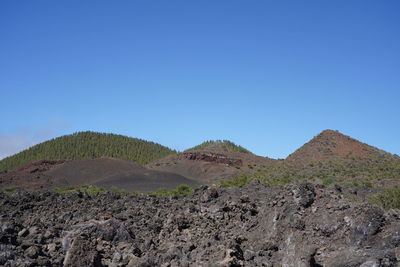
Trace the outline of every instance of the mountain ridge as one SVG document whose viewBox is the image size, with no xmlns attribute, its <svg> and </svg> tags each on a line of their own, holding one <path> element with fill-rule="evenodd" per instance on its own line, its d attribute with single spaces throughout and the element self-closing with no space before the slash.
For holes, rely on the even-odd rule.
<svg viewBox="0 0 400 267">
<path fill-rule="evenodd" d="M 6 171 L 36 160 L 76 160 L 106 157 L 126 159 L 134 161 L 140 165 L 165 171 L 173 170 L 179 173 L 181 167 L 187 169 L 180 174 L 191 177 L 192 172 L 197 176 L 204 176 L 203 172 L 208 172 L 206 178 L 227 171 L 232 175 L 241 171 L 251 173 L 256 169 L 264 168 L 276 162 L 297 166 L 297 168 L 304 168 L 319 163 L 324 163 L 330 165 L 337 163 L 343 165 L 352 166 L 356 163 L 361 166 L 371 163 L 381 162 L 400 161 L 399 157 L 359 141 L 338 131 L 328 129 L 321 132 L 291 154 L 285 160 L 278 160 L 256 155 L 239 145 L 227 140 L 206 141 L 198 145 L 178 153 L 178 152 L 156 143 L 120 135 L 91 132 L 80 132 L 52 139 L 37 145 L 0 161 L 0 171 Z M 225 163 L 235 161 L 241 164 L 230 164 L 231 166 L 220 167 Z M 209 170 L 216 169 L 212 166 L 217 166 L 216 173 Z M 386 168 L 387 164 L 377 164 Z M 177 165 L 177 161 L 184 165 Z M 356 162 L 364 162 L 361 165 Z"/>
<path fill-rule="evenodd" d="M 115 134 L 94 132 L 90 131 L 83 131 L 51 139 L 31 147 L 23 151 L 0 160 L 0 171 L 7 171 L 27 163 L 38 160 L 63 159 L 73 160 L 90 159 L 105 157 L 111 157 L 132 160 L 142 165 L 177 152 L 165 146 L 153 142 L 121 135 Z"/>
<path fill-rule="evenodd" d="M 127 159 L 126 155 L 121 152 L 128 151 L 133 158 L 128 159 L 149 170 L 175 174 L 174 178 L 165 174 L 173 180 L 178 177 L 182 182 L 184 177 L 202 184 L 217 184 L 221 181 L 231 179 L 241 175 L 247 176 L 250 180 L 255 179 L 272 183 L 286 183 L 299 179 L 308 180 L 326 184 L 370 184 L 383 186 L 400 183 L 400 158 L 394 155 L 354 139 L 337 131 L 329 130 L 324 130 L 283 160 L 273 159 L 256 155 L 230 141 L 206 141 L 199 145 L 179 153 L 161 145 L 146 141 L 117 135 L 85 132 L 63 137 L 73 139 L 82 135 L 88 135 L 84 138 L 77 138 L 84 143 L 74 142 L 59 142 L 61 138 L 56 138 L 38 145 L 43 147 L 43 153 L 30 158 L 31 162 L 25 166 L 14 162 L 14 167 L 22 166 L 9 173 L 0 174 L 0 187 L 18 185 L 12 181 L 14 176 L 23 181 L 23 177 L 33 180 L 41 173 L 45 174 L 42 178 L 47 179 L 52 172 L 47 170 L 58 167 L 55 165 L 69 166 L 81 166 L 88 167 L 91 162 L 82 162 L 89 159 L 112 158 Z M 69 157 L 53 157 L 46 152 L 46 144 L 54 142 L 50 149 L 58 148 L 76 152 L 77 158 Z M 118 171 L 112 163 L 104 172 L 108 172 L 110 177 Z M 67 181 L 71 177 L 71 181 L 80 173 L 74 174 L 76 170 L 71 167 L 72 174 L 64 176 Z M 111 184 L 115 183 L 122 184 L 122 174 L 112 180 L 108 180 Z M 145 171 L 135 169 L 130 177 L 133 177 L 133 173 L 144 176 Z M 130 147 L 126 145 L 126 140 L 133 143 L 133 151 L 129 151 Z M 72 160 L 80 160 L 82 163 L 67 162 Z M 88 173 L 83 179 L 90 178 L 92 174 Z M 28 162 L 29 158 L 25 158 L 18 154 L 24 161 Z M 161 177 L 156 172 L 153 177 Z M 0 160 L 0 166 L 5 163 Z M 82 150 L 85 154 L 79 154 Z M 57 177 L 64 175 L 59 173 Z M 87 145 L 92 144 L 94 148 Z M 144 179 L 140 181 L 151 181 Z"/>
<path fill-rule="evenodd" d="M 347 159 L 366 159 L 370 158 L 379 159 L 400 158 L 395 156 L 395 155 L 370 145 L 357 140 L 336 130 L 327 129 L 318 134 L 302 146 L 289 155 L 285 160 L 297 164 L 304 165 L 320 161 L 333 160 L 338 158 Z"/>
</svg>

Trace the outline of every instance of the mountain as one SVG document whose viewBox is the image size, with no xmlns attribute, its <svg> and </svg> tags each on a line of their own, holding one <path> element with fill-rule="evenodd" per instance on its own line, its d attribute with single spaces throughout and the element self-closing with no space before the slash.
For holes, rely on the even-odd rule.
<svg viewBox="0 0 400 267">
<path fill-rule="evenodd" d="M 206 141 L 202 143 L 201 144 L 186 150 L 187 151 L 209 151 L 228 152 L 236 152 L 252 154 L 250 151 L 230 141 L 226 140 L 209 140 L 211 141 Z"/>
<path fill-rule="evenodd" d="M 239 174 L 244 173 L 251 174 L 274 163 L 276 160 L 255 155 L 246 149 L 229 141 L 226 140 L 222 141 L 207 141 L 199 145 L 180 153 L 174 154 L 148 164 L 147 167 L 152 169 L 176 173 L 203 183 L 210 183 L 217 182 L 222 179 L 229 179 Z"/>
<path fill-rule="evenodd" d="M 319 134 L 286 158 L 286 161 L 304 166 L 314 162 L 329 161 L 340 159 L 352 160 L 356 159 L 360 160 L 365 159 L 381 160 L 390 159 L 395 159 L 396 156 L 352 138 L 337 131 L 331 130 L 325 130 Z"/>
<path fill-rule="evenodd" d="M 0 176 L 0 187 L 17 187 L 31 190 L 44 189 L 63 188 L 69 186 L 95 185 L 107 188 L 117 188 L 129 191 L 154 191 L 162 187 L 172 189 L 181 184 L 195 186 L 199 184 L 178 174 L 147 169 L 132 161 L 112 158 L 100 158 L 96 159 L 72 160 L 44 160 L 32 162 L 6 173 Z"/>
<path fill-rule="evenodd" d="M 65 135 L 39 144 L 12 156 L 6 158 L 0 161 L 0 171 L 8 171 L 31 161 L 49 159 L 67 159 L 71 160 L 86 159 L 91 159 L 103 157 L 108 157 L 121 158 L 131 160 L 143 165 L 155 160 L 159 159 L 176 152 L 166 147 L 156 143 L 121 135 L 93 132 L 88 131 L 86 132 L 80 132 L 69 135 Z"/>
<path fill-rule="evenodd" d="M 389 153 L 354 139 L 337 131 L 329 130 L 325 130 L 313 138 L 281 162 L 272 168 L 266 171 L 265 176 L 277 178 L 282 177 L 289 177 L 292 179 L 304 179 L 314 181 L 321 181 L 327 185 L 336 183 L 348 186 L 386 186 L 400 184 L 400 157 Z"/>
<path fill-rule="evenodd" d="M 114 186 L 123 189 L 147 190 L 146 183 L 152 188 L 158 185 L 170 188 L 178 183 L 197 184 L 210 184 L 238 176 L 245 176 L 263 181 L 269 184 L 284 184 L 298 179 L 312 181 L 327 185 L 336 184 L 352 187 L 362 186 L 375 187 L 391 186 L 400 184 L 400 157 L 391 154 L 333 130 L 325 130 L 298 149 L 284 160 L 277 160 L 255 155 L 246 149 L 229 141 L 208 141 L 185 151 L 179 153 L 158 144 L 120 135 L 85 132 L 60 137 L 35 146 L 27 150 L 0 161 L 0 170 L 8 170 L 0 174 L 0 187 L 25 185 L 33 189 L 71 185 L 92 184 L 108 187 Z M 24 164 L 21 168 L 15 168 Z"/>
</svg>

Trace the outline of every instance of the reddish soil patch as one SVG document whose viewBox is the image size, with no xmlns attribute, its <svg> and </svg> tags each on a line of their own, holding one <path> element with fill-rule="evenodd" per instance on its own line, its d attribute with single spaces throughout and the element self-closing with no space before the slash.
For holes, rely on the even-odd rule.
<svg viewBox="0 0 400 267">
<path fill-rule="evenodd" d="M 246 173 L 255 171 L 260 168 L 274 164 L 276 160 L 271 159 L 246 153 L 219 151 L 198 151 L 194 152 L 185 152 L 174 155 L 167 156 L 167 157 L 148 165 L 148 167 L 152 169 L 166 171 L 176 173 L 203 183 L 212 183 L 222 179 L 229 179 L 238 174 L 244 172 Z"/>
<path fill-rule="evenodd" d="M 63 163 L 67 161 L 65 160 L 37 160 L 39 161 L 34 161 L 24 165 L 23 165 L 15 170 L 18 172 L 23 173 L 31 173 L 42 172 L 50 170 L 58 165 L 62 164 Z"/>
</svg>

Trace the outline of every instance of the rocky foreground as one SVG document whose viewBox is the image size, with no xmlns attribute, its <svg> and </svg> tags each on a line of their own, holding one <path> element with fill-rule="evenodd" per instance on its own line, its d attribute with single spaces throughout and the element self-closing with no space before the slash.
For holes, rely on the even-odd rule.
<svg viewBox="0 0 400 267">
<path fill-rule="evenodd" d="M 283 187 L 269 187 L 262 184 L 254 183 L 241 188 L 199 188 L 192 196 L 166 198 L 150 196 L 119 195 L 115 193 L 107 193 L 91 196 L 81 193 L 62 195 L 51 192 L 18 192 L 12 195 L 0 194 L 0 265 L 12 266 L 297 266 L 397 266 L 400 259 L 400 213 L 383 211 L 379 208 L 363 204 L 351 203 L 341 195 L 340 188 L 330 189 L 304 184 L 293 184 Z"/>
</svg>

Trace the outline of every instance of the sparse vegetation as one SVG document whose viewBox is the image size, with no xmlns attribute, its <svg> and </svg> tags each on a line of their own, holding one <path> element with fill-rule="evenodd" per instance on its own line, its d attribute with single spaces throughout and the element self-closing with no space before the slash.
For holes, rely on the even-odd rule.
<svg viewBox="0 0 400 267">
<path fill-rule="evenodd" d="M 6 186 L 8 187 L 4 187 L 3 190 L 6 194 L 11 194 L 15 192 L 18 188 L 19 187 L 13 186 Z"/>
<path fill-rule="evenodd" d="M 294 180 L 290 177 L 282 177 L 280 178 L 274 178 L 276 179 L 270 178 L 265 178 L 261 180 L 260 181 L 267 184 L 271 186 L 283 186 L 287 184 L 288 184 Z"/>
<path fill-rule="evenodd" d="M 223 187 L 241 187 L 251 182 L 253 179 L 247 175 L 242 173 L 236 176 L 229 180 L 221 180 L 220 182 L 220 186 Z"/>
<path fill-rule="evenodd" d="M 185 184 L 181 184 L 183 185 L 180 185 L 175 189 L 170 190 L 165 188 L 164 187 L 160 188 L 154 192 L 153 192 L 149 194 L 154 194 L 154 195 L 167 197 L 176 195 L 177 196 L 183 196 L 192 194 L 194 190 L 193 189 L 191 186 Z"/>
<path fill-rule="evenodd" d="M 374 204 L 381 206 L 385 209 L 400 209 L 400 187 L 396 187 L 394 188 L 390 188 L 381 193 L 375 194 L 371 196 L 370 201 L 373 205 Z"/>
<path fill-rule="evenodd" d="M 333 177 L 328 177 L 324 179 L 322 179 L 322 181 L 325 186 L 329 186 L 335 183 L 336 181 L 337 180 Z"/>
<path fill-rule="evenodd" d="M 147 194 L 167 197 L 172 196 L 183 196 L 192 194 L 195 190 L 190 186 L 185 184 L 181 184 L 174 189 L 168 189 L 163 187 L 153 192 L 145 193 L 136 191 L 132 191 L 132 192 L 115 187 L 110 188 L 108 189 L 92 185 L 75 186 L 71 186 L 62 188 L 58 188 L 54 189 L 55 192 L 61 194 L 69 194 L 81 192 L 84 192 L 90 195 L 95 195 L 101 193 L 109 192 L 113 192 L 122 195 L 130 194 L 134 195 L 138 195 Z"/>
<path fill-rule="evenodd" d="M 94 195 L 99 193 L 106 192 L 107 190 L 101 187 L 100 187 L 93 185 L 85 185 L 81 186 L 70 186 L 62 188 L 58 188 L 54 189 L 54 191 L 60 194 L 68 194 L 80 192 L 85 192 L 90 195 Z"/>
<path fill-rule="evenodd" d="M 400 178 L 400 161 L 391 158 L 381 159 L 359 159 L 355 161 L 343 159 L 344 158 L 337 158 L 327 161 L 320 161 L 314 164 L 309 164 L 304 167 L 300 166 L 296 166 L 287 162 L 277 162 L 276 164 L 272 164 L 266 168 L 257 170 L 257 172 L 261 172 L 263 177 L 269 177 L 273 179 L 279 179 L 283 177 L 288 177 L 292 179 L 302 179 L 312 181 L 321 181 L 324 185 L 329 186 L 333 184 L 344 185 L 372 187 L 379 181 L 384 180 L 395 180 Z"/>
<path fill-rule="evenodd" d="M 281 186 L 285 185 L 289 183 L 294 179 L 292 178 L 287 176 L 279 177 L 281 178 L 276 178 L 266 177 L 263 172 L 258 172 L 252 175 L 249 175 L 242 173 L 233 177 L 232 179 L 228 180 L 221 180 L 220 182 L 220 186 L 223 187 L 241 187 L 250 183 L 251 182 L 256 180 L 269 185 L 272 186 Z"/>
</svg>

